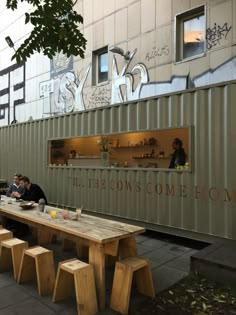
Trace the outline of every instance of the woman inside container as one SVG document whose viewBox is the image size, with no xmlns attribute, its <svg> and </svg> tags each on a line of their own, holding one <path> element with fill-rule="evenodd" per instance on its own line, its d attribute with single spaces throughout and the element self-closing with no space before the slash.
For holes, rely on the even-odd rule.
<svg viewBox="0 0 236 315">
<path fill-rule="evenodd" d="M 75 150 L 71 150 L 70 153 L 70 158 L 75 159 L 76 157 L 76 151 Z"/>
<path fill-rule="evenodd" d="M 172 144 L 172 149 L 173 147 L 174 152 L 172 155 L 172 157 L 170 163 L 169 168 L 177 168 L 177 166 L 181 166 L 185 165 L 186 161 L 186 155 L 185 151 L 182 146 L 184 146 L 183 145 L 182 141 L 178 138 L 175 138 Z"/>
</svg>

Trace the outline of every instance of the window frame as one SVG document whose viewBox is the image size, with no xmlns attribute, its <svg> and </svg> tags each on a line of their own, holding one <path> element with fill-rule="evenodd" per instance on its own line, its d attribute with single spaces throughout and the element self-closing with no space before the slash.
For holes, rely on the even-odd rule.
<svg viewBox="0 0 236 315">
<path fill-rule="evenodd" d="M 186 125 L 182 126 L 176 126 L 158 129 L 154 128 L 150 130 L 142 130 L 103 134 L 82 135 L 78 136 L 62 138 L 51 138 L 47 139 L 48 154 L 47 167 L 68 167 L 91 168 L 104 167 L 108 169 L 119 168 L 124 169 L 124 166 L 119 166 L 114 164 L 122 164 L 128 162 L 129 167 L 125 169 L 132 170 L 149 170 L 151 169 L 160 172 L 188 172 L 192 173 L 194 168 L 193 153 L 193 146 L 194 148 L 192 125 Z M 187 168 L 168 168 L 173 150 L 170 141 L 166 142 L 162 141 L 166 137 L 165 132 L 167 132 L 167 138 L 172 140 L 176 137 L 180 137 L 183 141 L 183 132 L 186 132 L 184 147 L 189 165 Z M 109 165 L 99 165 L 92 164 L 88 166 L 80 165 L 74 165 L 70 164 L 68 158 L 71 152 L 71 148 L 78 153 L 80 151 L 77 161 L 82 161 L 79 159 L 88 159 L 96 162 L 99 158 L 102 150 L 98 142 L 102 138 L 107 138 L 113 144 L 109 146 L 110 158 Z M 145 143 L 145 139 L 144 136 L 154 136 L 157 140 L 157 148 L 155 144 Z M 148 157 L 140 157 L 139 153 L 150 153 L 153 148 L 155 151 L 154 161 Z M 94 141 L 94 147 L 86 144 L 87 139 Z M 58 153 L 64 153 L 59 156 L 53 157 L 54 152 L 58 155 Z M 56 161 L 58 158 L 65 161 Z M 163 156 L 159 156 L 161 152 L 163 152 Z M 140 166 L 140 162 L 145 165 Z M 157 162 L 159 165 L 154 166 Z M 160 165 L 164 163 L 166 166 Z M 88 150 L 93 152 L 88 153 Z M 136 166 L 130 164 L 137 164 Z M 169 134 L 171 132 L 173 136 Z M 129 155 L 128 161 L 127 155 Z"/>
<path fill-rule="evenodd" d="M 102 85 L 107 83 L 109 79 L 109 61 L 108 46 L 106 46 L 104 47 L 99 49 L 92 52 L 92 86 L 97 86 Z M 107 69 L 108 67 L 107 74 L 107 78 L 104 80 L 100 81 L 99 78 L 99 72 L 100 74 L 99 67 L 99 57 L 103 54 L 107 53 Z"/>
<path fill-rule="evenodd" d="M 203 5 L 196 7 L 186 11 L 179 13 L 175 16 L 175 29 L 174 33 L 175 39 L 174 37 L 175 47 L 175 63 L 179 63 L 188 61 L 194 59 L 200 58 L 206 55 L 206 18 L 207 20 L 206 11 L 206 5 Z M 204 17 L 204 23 L 203 27 L 204 33 L 204 47 L 203 52 L 198 54 L 194 55 L 184 58 L 183 53 L 184 55 L 184 22 L 188 21 L 197 17 L 199 17 L 203 15 Z"/>
</svg>

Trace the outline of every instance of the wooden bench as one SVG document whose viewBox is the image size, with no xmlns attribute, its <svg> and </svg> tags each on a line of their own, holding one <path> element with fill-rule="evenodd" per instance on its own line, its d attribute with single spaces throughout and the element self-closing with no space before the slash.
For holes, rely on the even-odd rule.
<svg viewBox="0 0 236 315">
<path fill-rule="evenodd" d="M 17 238 L 11 238 L 13 239 L 8 239 L 1 242 L 1 246 L 0 265 L 0 272 L 11 270 L 12 266 L 13 267 L 14 275 L 15 280 L 17 281 L 21 262 L 24 250 L 24 249 L 28 248 L 28 243 L 24 241 Z"/>
<path fill-rule="evenodd" d="M 73 259 L 65 261 L 59 263 L 53 295 L 53 302 L 57 302 L 66 298 L 70 296 L 75 288 L 78 315 L 92 315 L 96 314 L 98 310 L 96 292 L 93 268 L 92 266 L 77 259 Z"/>
<path fill-rule="evenodd" d="M 135 272 L 135 280 L 137 285 L 138 291 L 142 294 L 153 298 L 155 297 L 155 293 L 149 261 L 147 259 L 136 257 L 129 257 L 116 263 L 111 296 L 110 307 L 114 310 L 123 314 L 128 314 L 128 312 L 130 297 L 133 275 Z"/>
<path fill-rule="evenodd" d="M 19 284 L 35 279 L 35 275 L 37 279 L 38 291 L 40 296 L 45 296 L 43 295 L 51 294 L 53 291 L 55 280 L 55 274 L 54 265 L 53 252 L 47 249 L 40 246 L 36 246 L 25 250 L 24 251 L 20 267 L 18 281 Z"/>
</svg>

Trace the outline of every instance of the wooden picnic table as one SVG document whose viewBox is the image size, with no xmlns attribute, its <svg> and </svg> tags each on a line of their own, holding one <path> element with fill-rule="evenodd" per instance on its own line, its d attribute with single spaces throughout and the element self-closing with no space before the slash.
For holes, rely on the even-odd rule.
<svg viewBox="0 0 236 315">
<path fill-rule="evenodd" d="M 57 209 L 54 207 L 46 206 L 47 213 L 39 212 L 37 203 L 31 210 L 22 210 L 18 202 L 13 202 L 12 204 L 8 204 L 9 199 L 5 198 L 5 200 L 0 203 L 0 215 L 25 223 L 40 230 L 49 232 L 49 233 L 58 235 L 64 238 L 78 243 L 81 241 L 86 242 L 89 248 L 89 262 L 92 266 L 93 264 L 99 309 L 102 310 L 105 308 L 105 259 L 106 255 L 119 256 L 123 259 L 124 258 L 137 255 L 137 251 L 135 235 L 145 232 L 145 228 L 137 226 L 84 214 L 75 221 L 69 219 L 65 220 L 62 218 L 61 213 L 64 209 Z M 57 218 L 51 218 L 50 213 L 51 210 L 57 210 L 58 214 L 59 214 Z"/>
</svg>

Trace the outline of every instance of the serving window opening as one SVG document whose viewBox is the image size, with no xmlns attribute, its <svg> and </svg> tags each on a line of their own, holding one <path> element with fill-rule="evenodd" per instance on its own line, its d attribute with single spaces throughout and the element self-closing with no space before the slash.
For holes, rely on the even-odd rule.
<svg viewBox="0 0 236 315">
<path fill-rule="evenodd" d="M 49 153 L 49 166 L 62 166 L 95 167 L 115 167 L 138 168 L 171 169 L 191 169 L 190 131 L 190 127 L 185 128 L 172 128 L 168 129 L 139 132 L 101 135 L 63 139 L 54 139 L 48 141 Z M 184 150 L 185 158 L 173 158 L 176 149 L 173 143 L 176 139 L 180 140 L 182 149 Z"/>
</svg>

